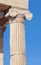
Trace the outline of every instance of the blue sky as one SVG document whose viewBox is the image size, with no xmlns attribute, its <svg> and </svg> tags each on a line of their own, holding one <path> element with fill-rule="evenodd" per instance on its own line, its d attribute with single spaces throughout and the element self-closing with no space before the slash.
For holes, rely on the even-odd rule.
<svg viewBox="0 0 41 65">
<path fill-rule="evenodd" d="M 25 31 L 26 45 L 26 64 L 29 65 L 41 65 L 41 0 L 29 0 L 29 10 L 33 13 L 33 17 L 31 21 L 25 20 Z M 9 38 L 10 37 L 9 33 L 10 33 L 9 29 L 9 25 L 6 26 L 7 28 L 4 34 L 4 65 L 9 65 L 10 57 L 9 59 L 9 54 L 10 50 L 8 49 L 10 49 Z"/>
</svg>

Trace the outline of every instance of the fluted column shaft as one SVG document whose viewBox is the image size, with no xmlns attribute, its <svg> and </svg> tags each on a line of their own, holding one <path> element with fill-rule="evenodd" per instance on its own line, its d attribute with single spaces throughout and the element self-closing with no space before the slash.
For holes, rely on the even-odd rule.
<svg viewBox="0 0 41 65">
<path fill-rule="evenodd" d="M 3 35 L 5 28 L 6 27 L 0 26 L 0 65 L 3 65 Z"/>
<path fill-rule="evenodd" d="M 15 20 L 10 20 L 11 24 L 10 25 L 10 56 L 11 54 L 10 59 L 10 65 L 26 65 L 26 61 L 25 52 L 25 39 L 24 26 L 24 15 L 18 15 Z"/>
</svg>

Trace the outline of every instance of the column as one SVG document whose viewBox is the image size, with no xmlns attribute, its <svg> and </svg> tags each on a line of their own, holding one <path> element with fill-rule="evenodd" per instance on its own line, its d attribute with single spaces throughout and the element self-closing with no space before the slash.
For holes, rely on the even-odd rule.
<svg viewBox="0 0 41 65">
<path fill-rule="evenodd" d="M 25 47 L 25 35 L 24 28 L 25 30 L 24 23 L 24 17 L 25 19 L 24 15 L 20 14 L 16 16 L 18 17 L 14 18 L 16 19 L 10 18 L 9 23 L 10 21 L 10 65 L 26 65 L 26 55 L 25 50 L 26 52 Z"/>
<path fill-rule="evenodd" d="M 3 35 L 5 28 L 6 27 L 0 26 L 0 65 L 3 65 Z"/>
</svg>

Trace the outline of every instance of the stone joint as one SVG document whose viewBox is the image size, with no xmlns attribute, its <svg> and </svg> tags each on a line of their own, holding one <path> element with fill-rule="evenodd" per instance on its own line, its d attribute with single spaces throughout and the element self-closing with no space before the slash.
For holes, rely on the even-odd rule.
<svg viewBox="0 0 41 65">
<path fill-rule="evenodd" d="M 10 57 L 17 55 L 22 55 L 26 56 L 26 54 L 11 54 Z"/>
</svg>

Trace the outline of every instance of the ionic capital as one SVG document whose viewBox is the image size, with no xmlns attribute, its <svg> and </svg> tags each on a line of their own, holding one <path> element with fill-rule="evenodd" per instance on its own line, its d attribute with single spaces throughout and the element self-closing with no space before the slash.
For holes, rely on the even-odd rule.
<svg viewBox="0 0 41 65">
<path fill-rule="evenodd" d="M 4 16 L 8 17 L 9 16 L 14 17 L 20 14 L 24 15 L 27 20 L 31 20 L 33 16 L 31 12 L 26 9 L 15 8 L 13 7 L 9 9 L 9 12 Z"/>
</svg>

